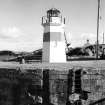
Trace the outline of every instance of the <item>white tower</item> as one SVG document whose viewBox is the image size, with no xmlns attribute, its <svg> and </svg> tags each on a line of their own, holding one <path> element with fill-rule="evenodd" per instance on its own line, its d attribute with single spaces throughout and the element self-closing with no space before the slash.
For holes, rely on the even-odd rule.
<svg viewBox="0 0 105 105">
<path fill-rule="evenodd" d="M 47 11 L 47 16 L 42 17 L 42 26 L 44 27 L 43 42 L 43 51 L 42 58 L 42 62 L 57 63 L 62 63 L 66 62 L 66 54 L 65 50 L 66 46 L 65 42 L 64 33 L 65 20 L 66 19 L 62 20 L 62 15 L 61 17 L 60 11 L 54 8 L 51 9 Z"/>
</svg>

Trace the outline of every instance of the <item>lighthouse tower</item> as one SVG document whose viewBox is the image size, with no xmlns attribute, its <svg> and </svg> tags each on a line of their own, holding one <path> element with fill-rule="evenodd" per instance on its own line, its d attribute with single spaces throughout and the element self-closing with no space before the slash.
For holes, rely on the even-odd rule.
<svg viewBox="0 0 105 105">
<path fill-rule="evenodd" d="M 47 16 L 42 17 L 42 26 L 44 27 L 43 42 L 43 49 L 42 58 L 42 62 L 57 63 L 62 63 L 66 62 L 66 54 L 65 49 L 66 47 L 65 42 L 64 33 L 65 19 L 62 19 L 62 17 L 60 11 L 54 8 L 51 9 L 47 11 Z"/>
</svg>

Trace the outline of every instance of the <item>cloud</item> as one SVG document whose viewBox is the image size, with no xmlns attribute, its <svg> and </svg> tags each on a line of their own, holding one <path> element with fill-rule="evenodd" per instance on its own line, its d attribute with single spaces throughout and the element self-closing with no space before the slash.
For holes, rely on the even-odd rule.
<svg viewBox="0 0 105 105">
<path fill-rule="evenodd" d="M 82 33 L 84 34 L 80 34 L 82 35 L 80 36 L 83 41 L 84 39 L 85 43 L 87 39 L 91 42 L 90 43 L 94 44 L 96 41 L 96 35 L 92 33 Z"/>
<path fill-rule="evenodd" d="M 0 40 L 0 52 L 2 50 L 6 50 L 19 51 L 33 51 L 42 47 L 41 44 L 41 42 L 35 42 L 37 41 L 31 42 L 23 42 L 25 41 L 21 42 L 11 42 L 5 41 L 5 42 L 2 40 Z"/>
<path fill-rule="evenodd" d="M 2 28 L 0 32 L 0 38 L 7 38 L 5 39 L 17 38 L 21 36 L 22 34 L 23 36 L 23 34 L 19 28 L 15 27 L 9 27 L 7 28 Z"/>
<path fill-rule="evenodd" d="M 30 34 L 22 30 L 22 32 L 19 28 L 15 27 L 9 27 L 7 28 L 2 28 L 0 31 L 0 50 L 6 50 L 21 51 L 35 51 L 33 50 L 40 48 L 38 47 L 43 47 L 41 46 L 42 44 L 41 40 L 36 37 L 35 36 L 34 34 Z"/>
<path fill-rule="evenodd" d="M 97 39 L 97 35 L 92 33 L 83 33 L 85 34 L 81 34 L 81 39 L 87 41 L 85 40 L 89 39 L 90 43 L 94 44 L 95 43 Z M 103 33 L 100 33 L 98 39 L 100 44 L 101 42 L 102 44 L 103 38 Z"/>
<path fill-rule="evenodd" d="M 92 33 L 68 33 L 67 36 L 68 41 L 70 42 L 72 47 L 77 47 L 82 46 L 86 43 L 87 39 L 89 40 L 91 44 L 95 44 L 97 35 Z M 99 37 L 99 41 L 101 44 L 102 40 L 102 36 L 100 33 Z"/>
</svg>

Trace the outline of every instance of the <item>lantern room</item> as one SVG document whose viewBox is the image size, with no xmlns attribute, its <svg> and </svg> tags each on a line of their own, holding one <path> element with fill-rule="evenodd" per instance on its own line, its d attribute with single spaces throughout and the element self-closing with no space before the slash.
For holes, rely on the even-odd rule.
<svg viewBox="0 0 105 105">
<path fill-rule="evenodd" d="M 59 10 L 54 8 L 51 9 L 47 11 L 47 16 L 43 16 L 42 19 L 42 25 L 43 25 L 47 24 L 45 23 L 50 24 L 48 23 L 52 24 L 50 23 L 55 24 L 59 24 L 64 23 L 65 25 L 65 20 L 64 18 L 62 22 L 62 16 Z"/>
<path fill-rule="evenodd" d="M 48 19 L 50 17 L 60 17 L 60 11 L 54 8 L 51 9 L 47 11 L 47 15 Z"/>
</svg>

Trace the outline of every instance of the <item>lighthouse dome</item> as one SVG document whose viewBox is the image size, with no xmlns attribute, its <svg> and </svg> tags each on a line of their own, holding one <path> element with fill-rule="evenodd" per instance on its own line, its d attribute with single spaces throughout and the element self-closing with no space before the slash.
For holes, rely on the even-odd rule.
<svg viewBox="0 0 105 105">
<path fill-rule="evenodd" d="M 59 10 L 55 8 L 51 8 L 51 9 L 47 11 L 47 17 L 59 17 L 60 15 L 60 11 Z"/>
</svg>

